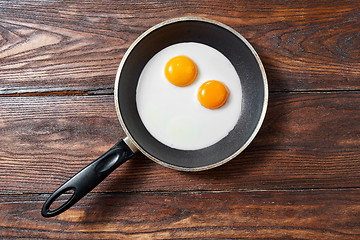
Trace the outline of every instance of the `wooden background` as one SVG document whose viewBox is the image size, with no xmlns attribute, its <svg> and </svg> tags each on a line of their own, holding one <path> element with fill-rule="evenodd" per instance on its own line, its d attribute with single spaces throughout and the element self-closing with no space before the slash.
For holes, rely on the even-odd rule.
<svg viewBox="0 0 360 240">
<path fill-rule="evenodd" d="M 230 239 L 360 239 L 360 1 L 305 0 L 301 1 L 260 0 L 238 1 L 163 1 L 159 0 L 147 1 L 10 1 L 0 0 L 0 239 L 22 238 L 31 239 Z M 227 164 L 212 170 L 194 173 L 179 172 L 165 168 L 139 154 L 121 167 L 70 210 L 54 218 L 46 219 L 40 216 L 40 208 L 48 195 L 79 170 L 99 156 L 124 136 L 116 115 L 113 100 L 113 86 L 117 68 L 125 51 L 142 32 L 161 21 L 180 16 L 200 16 L 215 19 L 232 27 L 244 36 L 254 47 L 263 61 L 268 76 L 270 95 L 268 112 L 260 132 L 248 148 L 239 156 Z"/>
</svg>

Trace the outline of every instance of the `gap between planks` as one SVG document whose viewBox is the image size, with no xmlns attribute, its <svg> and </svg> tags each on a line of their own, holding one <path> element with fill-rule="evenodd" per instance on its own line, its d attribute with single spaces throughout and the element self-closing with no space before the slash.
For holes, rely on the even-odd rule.
<svg viewBox="0 0 360 240">
<path fill-rule="evenodd" d="M 189 190 L 185 191 L 181 190 L 167 191 L 158 190 L 150 191 L 136 191 L 106 192 L 101 192 L 93 191 L 87 194 L 100 194 L 104 195 L 111 194 L 111 195 L 116 194 L 191 194 L 212 193 L 216 194 L 225 193 L 241 193 L 274 192 L 278 192 L 282 193 L 289 192 L 310 192 L 319 191 L 317 192 L 326 191 L 347 191 L 351 190 L 355 191 L 359 191 L 360 187 L 343 187 L 341 188 L 309 188 L 287 189 L 251 189 L 229 190 Z M 49 195 L 53 192 L 17 192 L 5 192 L 0 193 L 0 196 L 16 196 L 16 195 L 20 196 L 43 195 Z"/>
<path fill-rule="evenodd" d="M 44 96 L 44 97 L 48 96 L 52 97 L 53 96 L 94 96 L 109 95 L 113 95 L 113 88 L 105 88 L 107 89 L 85 90 L 73 90 L 55 91 L 33 92 L 25 92 L 9 93 L 1 94 L 0 92 L 0 97 L 33 97 Z M 273 90 L 268 92 L 271 93 L 300 93 L 298 94 L 305 93 L 337 93 L 356 92 L 360 92 L 360 89 L 307 89 L 309 90 L 302 89 L 294 90 Z"/>
</svg>

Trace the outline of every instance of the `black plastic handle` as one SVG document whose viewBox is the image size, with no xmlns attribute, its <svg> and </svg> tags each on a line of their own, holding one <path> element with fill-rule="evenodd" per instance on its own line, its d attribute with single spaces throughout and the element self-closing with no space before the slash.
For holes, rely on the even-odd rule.
<svg viewBox="0 0 360 240">
<path fill-rule="evenodd" d="M 67 210 L 99 184 L 102 181 L 113 171 L 123 163 L 134 155 L 134 154 L 122 139 L 120 141 L 104 154 L 96 160 L 87 166 L 75 175 L 59 188 L 47 199 L 42 208 L 41 213 L 43 217 L 52 217 L 57 215 Z M 73 191 L 73 195 L 62 205 L 54 210 L 50 210 L 51 205 L 59 196 L 69 191 Z"/>
</svg>

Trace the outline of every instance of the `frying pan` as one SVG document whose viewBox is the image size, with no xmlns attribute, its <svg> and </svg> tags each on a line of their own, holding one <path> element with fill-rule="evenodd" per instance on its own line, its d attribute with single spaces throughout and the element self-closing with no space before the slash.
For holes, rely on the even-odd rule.
<svg viewBox="0 0 360 240">
<path fill-rule="evenodd" d="M 192 17 L 183 17 L 165 21 L 151 28 L 142 34 L 129 48 L 122 59 L 116 77 L 114 95 L 116 111 L 121 125 L 127 136 L 116 144 L 106 153 L 83 169 L 55 191 L 45 202 L 41 212 L 44 217 L 50 217 L 58 215 L 68 209 L 89 192 L 114 170 L 123 163 L 134 155 L 138 150 L 152 160 L 164 166 L 181 171 L 198 171 L 210 169 L 226 163 L 242 152 L 255 137 L 264 119 L 268 100 L 268 86 L 265 71 L 260 59 L 254 49 L 244 37 L 228 26 L 216 21 L 204 18 Z M 143 68 L 152 56 L 168 46 L 182 42 L 195 42 L 205 44 L 218 50 L 230 60 L 239 76 L 242 88 L 242 107 L 240 117 L 233 130 L 224 138 L 211 146 L 197 150 L 180 150 L 169 147 L 156 140 L 146 129 L 139 116 L 136 105 L 136 90 L 139 77 Z M 60 196 L 71 191 L 71 197 L 62 205 L 55 209 L 50 209 L 51 204 Z"/>
</svg>

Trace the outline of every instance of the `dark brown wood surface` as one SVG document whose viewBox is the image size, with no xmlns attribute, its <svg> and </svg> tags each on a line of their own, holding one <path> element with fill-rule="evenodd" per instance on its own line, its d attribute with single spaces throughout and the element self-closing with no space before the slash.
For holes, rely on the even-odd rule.
<svg viewBox="0 0 360 240">
<path fill-rule="evenodd" d="M 194 239 L 326 239 L 359 239 L 359 207 L 360 203 L 358 190 L 349 189 L 343 190 L 313 190 L 259 191 L 248 191 L 178 192 L 144 192 L 101 194 L 91 194 L 66 212 L 51 220 L 38 217 L 38 210 L 47 196 L 46 194 L 22 195 L 5 195 L 0 197 L 0 223 L 3 228 L 3 237 L 44 238 L 79 239 L 114 239 L 118 238 L 153 239 L 177 239 L 181 238 Z"/>
<path fill-rule="evenodd" d="M 354 1 L 158 1 L 38 1 L 0 1 L 0 239 L 191 239 L 360 239 L 360 1 Z M 82 168 L 95 159 L 125 135 L 118 122 L 112 96 L 115 75 L 123 54 L 133 41 L 148 28 L 166 19 L 182 16 L 198 16 L 211 18 L 223 22 L 238 31 L 253 45 L 263 62 L 267 73 L 270 91 L 269 107 L 263 126 L 255 139 L 245 151 L 227 164 L 208 171 L 192 173 L 174 171 L 159 165 L 139 154 L 119 168 L 74 207 L 57 217 L 46 219 L 40 216 L 41 206 L 50 193 Z"/>
</svg>

